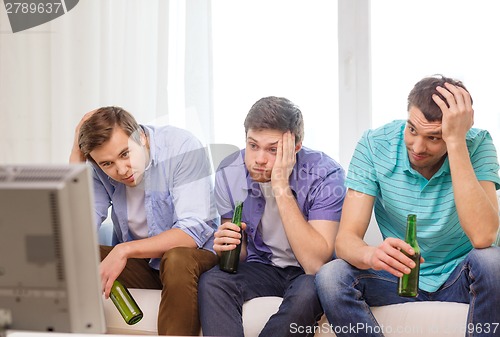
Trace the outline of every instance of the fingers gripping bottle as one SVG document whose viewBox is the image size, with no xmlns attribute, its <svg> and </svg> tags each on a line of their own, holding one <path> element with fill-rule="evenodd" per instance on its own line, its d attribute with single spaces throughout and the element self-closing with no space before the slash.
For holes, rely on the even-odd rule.
<svg viewBox="0 0 500 337">
<path fill-rule="evenodd" d="M 420 249 L 417 242 L 417 237 L 416 233 L 417 231 L 416 214 L 409 214 L 407 218 L 407 227 L 405 241 L 412 247 L 415 252 L 413 256 L 408 255 L 405 251 L 402 252 L 415 262 L 415 267 L 411 270 L 410 274 L 405 274 L 399 279 L 398 286 L 398 295 L 405 297 L 416 297 L 418 293 L 419 278 L 420 268 L 420 260 L 421 256 Z"/>
<path fill-rule="evenodd" d="M 241 241 L 234 250 L 227 251 L 223 251 L 220 258 L 219 265 L 220 269 L 227 272 L 232 273 L 236 273 L 238 268 L 241 248 Z M 241 229 L 241 223 L 242 211 L 243 203 L 239 201 L 236 204 L 232 220 L 232 223 L 237 224 Z"/>
<path fill-rule="evenodd" d="M 115 280 L 111 289 L 110 296 L 111 299 L 127 324 L 131 325 L 135 324 L 141 320 L 143 316 L 143 313 L 131 295 L 127 288 L 122 285 L 119 281 Z"/>
</svg>

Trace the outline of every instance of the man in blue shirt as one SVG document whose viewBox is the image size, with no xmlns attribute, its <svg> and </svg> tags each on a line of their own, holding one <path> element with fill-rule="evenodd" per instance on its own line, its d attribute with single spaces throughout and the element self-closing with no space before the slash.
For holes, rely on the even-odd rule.
<svg viewBox="0 0 500 337">
<path fill-rule="evenodd" d="M 245 120 L 246 148 L 225 159 L 217 169 L 215 193 L 218 210 L 223 222 L 215 234 L 214 249 L 217 253 L 234 249 L 238 243 L 242 243 L 240 262 L 237 273 L 233 274 L 227 273 L 215 267 L 202 275 L 199 286 L 200 318 L 204 335 L 235 336 L 244 337 L 241 314 L 243 302 L 257 297 L 272 296 L 284 297 L 278 312 L 271 317 L 261 332 L 260 336 L 306 336 L 323 314 L 314 286 L 314 275 L 324 263 L 331 260 L 345 192 L 344 181 L 344 171 L 340 165 L 325 154 L 302 146 L 304 130 L 302 114 L 298 107 L 286 98 L 267 97 L 259 100 L 252 106 Z M 242 222 L 243 232 L 231 221 L 235 203 L 243 200 Z"/>
<path fill-rule="evenodd" d="M 198 335 L 200 330 L 197 301 L 197 284 L 199 275 L 216 264 L 217 256 L 213 251 L 213 236 L 217 220 L 211 176 L 211 166 L 204 148 L 198 140 L 187 131 L 170 126 L 155 127 L 138 124 L 130 113 L 118 107 L 103 107 L 85 115 L 77 128 L 70 162 L 90 161 L 93 169 L 96 221 L 98 228 L 106 218 L 110 207 L 115 233 L 119 243 L 112 247 L 101 246 L 101 258 L 100 271 L 104 293 L 107 298 L 114 280 L 118 278 L 126 287 L 162 289 L 158 318 L 158 334 L 163 335 Z"/>
<path fill-rule="evenodd" d="M 500 187 L 497 156 L 491 137 L 487 131 L 472 128 L 474 115 L 470 94 L 460 81 L 440 76 L 424 78 L 415 85 L 408 97 L 408 120 L 395 121 L 374 130 L 367 131 L 359 142 L 351 161 L 346 182 L 348 189 L 336 245 L 336 252 L 338 259 L 324 266 L 316 277 L 318 293 L 328 319 L 336 329 L 337 336 L 382 336 L 384 331 L 398 327 L 380 327 L 370 311 L 369 306 L 379 306 L 410 301 L 441 301 L 470 303 L 467 330 L 474 336 L 492 335 L 500 320 L 500 248 L 493 246 L 499 224 L 496 190 Z M 402 252 L 413 255 L 414 251 L 405 241 L 406 216 L 411 213 L 417 214 L 417 238 L 422 254 L 418 295 L 415 299 L 397 296 L 397 281 L 404 274 L 409 274 L 415 263 Z M 378 247 L 368 246 L 363 240 L 373 210 L 384 240 Z"/>
</svg>

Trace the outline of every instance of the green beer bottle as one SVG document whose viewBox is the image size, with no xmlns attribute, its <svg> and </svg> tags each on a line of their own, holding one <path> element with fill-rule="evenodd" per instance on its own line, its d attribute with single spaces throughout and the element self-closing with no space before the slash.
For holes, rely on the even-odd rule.
<svg viewBox="0 0 500 337">
<path fill-rule="evenodd" d="M 127 324 L 131 325 L 135 324 L 141 320 L 143 316 L 143 313 L 131 295 L 127 288 L 122 285 L 119 281 L 115 280 L 111 289 L 110 296 L 111 299 Z"/>
<path fill-rule="evenodd" d="M 405 241 L 407 243 L 412 247 L 415 253 L 412 257 L 404 251 L 402 252 L 410 258 L 415 262 L 415 267 L 411 270 L 410 274 L 405 274 L 399 279 L 398 286 L 398 295 L 405 297 L 416 297 L 418 292 L 419 279 L 420 267 L 420 260 L 421 256 L 420 249 L 417 242 L 417 234 L 416 214 L 409 214 L 407 217 L 407 227 Z"/>
<path fill-rule="evenodd" d="M 236 273 L 238 268 L 241 248 L 241 241 L 234 250 L 227 251 L 223 251 L 220 258 L 219 265 L 220 269 L 226 272 L 232 273 Z M 232 219 L 232 223 L 233 223 L 241 227 L 241 221 L 243 202 L 237 201 Z M 243 232 L 242 235 L 242 241 L 243 239 Z"/>
</svg>

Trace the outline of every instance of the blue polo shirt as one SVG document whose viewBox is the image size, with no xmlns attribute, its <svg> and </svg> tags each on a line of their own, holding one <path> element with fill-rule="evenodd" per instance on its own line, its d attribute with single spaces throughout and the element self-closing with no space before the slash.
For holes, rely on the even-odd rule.
<svg viewBox="0 0 500 337">
<path fill-rule="evenodd" d="M 455 204 L 448 158 L 429 181 L 411 167 L 404 141 L 405 120 L 392 122 L 374 130 L 367 131 L 359 141 L 350 164 L 346 185 L 349 188 L 375 197 L 374 213 L 383 238 L 394 237 L 405 240 L 406 216 L 411 213 L 417 214 L 417 238 L 425 263 L 421 265 L 420 288 L 429 292 L 434 292 L 446 281 L 455 268 L 473 248 L 460 224 Z M 496 190 L 500 188 L 499 168 L 496 151 L 490 135 L 487 131 L 472 128 L 467 134 L 466 141 L 472 164 L 478 180 L 493 181 L 496 186 Z"/>
<path fill-rule="evenodd" d="M 303 147 L 297 154 L 296 163 L 290 177 L 290 187 L 296 199 L 298 206 L 306 220 L 321 220 L 340 221 L 341 211 L 346 189 L 344 185 L 345 172 L 340 165 L 324 153 Z M 264 212 L 265 204 L 265 199 L 258 183 L 252 180 L 245 166 L 244 159 L 245 150 L 241 150 L 225 158 L 217 170 L 215 184 L 215 193 L 217 208 L 222 218 L 232 219 L 235 201 L 243 201 L 242 221 L 247 224 L 246 232 L 247 236 L 247 262 L 258 262 L 272 265 L 272 251 L 265 244 L 258 226 Z"/>
</svg>

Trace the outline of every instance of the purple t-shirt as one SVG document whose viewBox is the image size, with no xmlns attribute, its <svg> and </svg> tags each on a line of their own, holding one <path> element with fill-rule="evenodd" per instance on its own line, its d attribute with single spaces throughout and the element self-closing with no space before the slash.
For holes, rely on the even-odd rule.
<svg viewBox="0 0 500 337">
<path fill-rule="evenodd" d="M 298 206 L 306 220 L 319 220 L 340 221 L 342 207 L 346 189 L 344 185 L 345 173 L 341 165 L 325 154 L 303 147 L 297 154 L 296 163 L 290 177 L 290 187 L 297 201 Z M 215 194 L 218 212 L 223 219 L 232 219 L 235 201 L 243 201 L 242 221 L 247 224 L 246 232 L 247 236 L 247 262 L 258 262 L 271 264 L 272 252 L 263 242 L 262 233 L 257 229 L 265 208 L 265 199 L 260 189 L 259 183 L 252 180 L 244 163 L 244 149 L 225 158 L 217 170 L 215 182 Z"/>
</svg>

